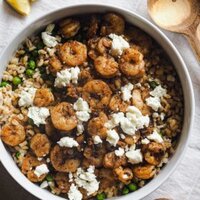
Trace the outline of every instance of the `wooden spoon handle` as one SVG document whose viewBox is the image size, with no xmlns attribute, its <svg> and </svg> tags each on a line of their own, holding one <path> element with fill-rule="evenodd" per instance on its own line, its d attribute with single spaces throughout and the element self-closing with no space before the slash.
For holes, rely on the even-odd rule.
<svg viewBox="0 0 200 200">
<path fill-rule="evenodd" d="M 193 26 L 188 29 L 184 33 L 186 37 L 189 41 L 193 50 L 195 53 L 200 63 L 200 17 L 199 19 L 199 23 L 195 26 Z"/>
</svg>

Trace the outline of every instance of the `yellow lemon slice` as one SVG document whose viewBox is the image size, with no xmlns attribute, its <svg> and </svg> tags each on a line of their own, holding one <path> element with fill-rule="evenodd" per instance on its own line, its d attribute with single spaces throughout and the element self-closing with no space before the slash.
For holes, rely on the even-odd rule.
<svg viewBox="0 0 200 200">
<path fill-rule="evenodd" d="M 30 12 L 30 5 L 29 0 L 6 0 L 8 4 L 14 8 L 19 14 L 24 15 L 28 15 Z"/>
</svg>

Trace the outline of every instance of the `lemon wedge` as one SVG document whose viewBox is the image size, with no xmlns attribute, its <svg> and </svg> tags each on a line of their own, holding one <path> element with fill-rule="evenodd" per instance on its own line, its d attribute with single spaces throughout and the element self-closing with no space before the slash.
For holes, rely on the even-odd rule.
<svg viewBox="0 0 200 200">
<path fill-rule="evenodd" d="M 16 10 L 19 14 L 24 15 L 28 15 L 30 12 L 30 5 L 29 0 L 6 0 L 7 3 Z"/>
</svg>

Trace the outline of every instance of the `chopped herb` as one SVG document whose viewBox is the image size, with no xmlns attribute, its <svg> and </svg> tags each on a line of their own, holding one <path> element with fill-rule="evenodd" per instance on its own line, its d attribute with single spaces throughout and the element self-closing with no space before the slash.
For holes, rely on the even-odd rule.
<svg viewBox="0 0 200 200">
<path fill-rule="evenodd" d="M 18 159 L 21 154 L 19 151 L 15 153 L 15 157 Z"/>
<path fill-rule="evenodd" d="M 153 89 L 154 89 L 160 84 L 156 83 L 158 82 L 153 81 L 149 82 L 150 87 Z"/>
<path fill-rule="evenodd" d="M 99 193 L 101 194 L 97 194 L 96 199 L 99 200 L 104 200 L 106 197 L 105 193 Z"/>
<path fill-rule="evenodd" d="M 53 176 L 49 174 L 46 176 L 46 180 L 49 182 L 53 181 Z"/>
</svg>

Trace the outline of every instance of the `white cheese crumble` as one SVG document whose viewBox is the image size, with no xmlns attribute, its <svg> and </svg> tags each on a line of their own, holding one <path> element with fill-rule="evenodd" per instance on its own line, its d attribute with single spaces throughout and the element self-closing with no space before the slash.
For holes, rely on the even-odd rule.
<svg viewBox="0 0 200 200">
<path fill-rule="evenodd" d="M 62 147 L 66 147 L 70 148 L 79 146 L 78 142 L 72 138 L 68 137 L 64 137 L 62 138 L 56 143 L 60 144 L 58 145 Z"/>
<path fill-rule="evenodd" d="M 81 135 L 84 131 L 84 127 L 82 123 L 82 122 L 79 121 L 77 125 L 77 135 Z"/>
<path fill-rule="evenodd" d="M 126 86 L 121 87 L 122 97 L 123 101 L 129 101 L 132 97 L 132 96 L 131 92 L 133 88 L 133 84 L 129 83 L 125 85 Z"/>
<path fill-rule="evenodd" d="M 107 136 L 106 141 L 108 141 L 111 145 L 116 146 L 120 138 L 119 137 L 118 133 L 114 130 L 108 130 L 107 132 Z"/>
<path fill-rule="evenodd" d="M 76 187 L 74 183 L 72 183 L 69 190 L 68 195 L 69 200 L 82 200 L 83 196 L 81 192 L 78 190 L 77 185 Z"/>
<path fill-rule="evenodd" d="M 110 34 L 109 36 L 112 40 L 112 44 L 111 49 L 112 53 L 116 55 L 122 55 L 124 49 L 126 49 L 130 47 L 129 43 L 121 36 L 119 36 L 115 34 Z"/>
<path fill-rule="evenodd" d="M 120 157 L 124 155 L 125 152 L 123 148 L 119 147 L 116 151 L 115 149 L 115 155 Z"/>
<path fill-rule="evenodd" d="M 90 111 L 88 103 L 81 98 L 78 98 L 78 99 L 74 104 L 73 106 L 76 111 L 77 111 L 76 114 L 76 115 L 80 122 L 87 122 L 90 118 L 90 112 L 92 111 Z"/>
<path fill-rule="evenodd" d="M 28 110 L 28 117 L 32 119 L 35 125 L 39 126 L 41 124 L 46 124 L 46 121 L 45 121 L 48 116 L 49 118 L 50 114 L 49 109 L 45 107 L 38 107 L 32 106 L 34 107 L 29 107 Z"/>
<path fill-rule="evenodd" d="M 151 142 L 146 138 L 145 138 L 141 140 L 141 144 L 149 144 Z"/>
<path fill-rule="evenodd" d="M 165 117 L 165 113 L 162 112 L 160 115 L 160 119 L 163 121 Z"/>
<path fill-rule="evenodd" d="M 40 188 L 42 188 L 43 189 L 48 187 L 48 182 L 47 181 L 43 181 L 40 186 Z"/>
<path fill-rule="evenodd" d="M 102 142 L 101 138 L 97 135 L 96 136 L 95 135 L 93 139 L 94 143 L 94 144 L 98 144 L 102 143 Z"/>
<path fill-rule="evenodd" d="M 37 166 L 34 171 L 34 174 L 38 177 L 39 177 L 44 174 L 47 174 L 49 171 L 46 164 L 42 164 L 42 165 Z"/>
<path fill-rule="evenodd" d="M 161 107 L 160 98 L 156 97 L 150 97 L 146 99 L 146 101 L 147 105 L 151 107 L 154 111 L 159 111 L 157 110 Z"/>
<path fill-rule="evenodd" d="M 151 107 L 153 110 L 158 111 L 159 108 L 162 107 L 160 100 L 160 98 L 166 95 L 167 94 L 167 90 L 160 85 L 158 86 L 154 89 L 154 90 L 150 92 L 150 95 L 154 97 L 150 97 L 146 99 L 146 101 L 147 105 Z"/>
<path fill-rule="evenodd" d="M 55 47 L 58 43 L 56 37 L 51 36 L 50 33 L 46 32 L 42 32 L 41 36 L 44 44 L 48 47 Z"/>
<path fill-rule="evenodd" d="M 126 157 L 128 158 L 128 162 L 132 163 L 133 164 L 137 164 L 141 162 L 142 162 L 143 158 L 142 154 L 140 149 L 135 149 L 137 150 L 131 149 L 125 153 Z"/>
<path fill-rule="evenodd" d="M 73 182 L 73 175 L 70 171 L 69 174 L 69 182 Z"/>
<path fill-rule="evenodd" d="M 111 115 L 111 119 L 107 121 L 104 125 L 106 128 L 111 129 L 115 128 L 116 126 L 120 125 L 123 132 L 129 135 L 134 135 L 136 130 L 144 128 L 145 126 L 148 127 L 150 119 L 149 119 L 148 115 L 144 116 L 142 114 L 140 110 L 134 106 L 129 106 L 127 109 L 125 116 L 124 117 L 124 113 L 121 112 L 117 113 Z"/>
<path fill-rule="evenodd" d="M 151 134 L 146 137 L 150 140 L 152 140 L 156 142 L 161 143 L 163 142 L 163 140 L 161 136 L 157 131 L 158 130 L 154 130 L 152 134 Z"/>
<path fill-rule="evenodd" d="M 55 80 L 54 86 L 59 88 L 67 86 L 71 82 L 75 84 L 77 84 L 78 80 L 78 76 L 80 72 L 80 71 L 79 67 L 75 66 L 77 67 L 73 67 L 65 69 L 59 72 L 57 72 L 57 76 Z"/>
<path fill-rule="evenodd" d="M 78 99 L 74 104 L 74 106 L 73 106 L 76 111 L 86 111 L 90 112 L 89 106 L 87 102 L 88 101 L 83 100 L 82 98 L 78 98 Z"/>
<path fill-rule="evenodd" d="M 126 138 L 124 134 L 120 134 L 121 139 L 125 139 Z"/>
<path fill-rule="evenodd" d="M 77 111 L 76 114 L 77 118 L 81 121 L 83 122 L 87 122 L 90 118 L 90 113 L 89 113 L 86 111 Z"/>
<path fill-rule="evenodd" d="M 33 105 L 33 102 L 35 95 L 37 89 L 35 88 L 25 88 L 21 93 L 19 96 L 20 98 L 18 102 L 19 106 L 23 107 L 21 106 L 27 107 Z"/>
<path fill-rule="evenodd" d="M 87 192 L 87 194 L 88 196 L 92 194 L 97 191 L 98 191 L 99 187 L 99 183 L 96 178 L 96 174 L 95 176 L 94 171 L 95 167 L 93 166 L 89 166 L 89 168 L 85 172 L 82 168 L 78 168 L 76 174 L 75 173 L 75 178 L 74 180 L 76 184 L 80 187 L 83 187 Z"/>
<path fill-rule="evenodd" d="M 156 97 L 164 97 L 162 96 L 166 95 L 167 92 L 165 88 L 161 88 L 163 87 L 160 85 L 158 86 L 154 89 L 154 90 L 150 92 L 150 95 Z"/>
</svg>

